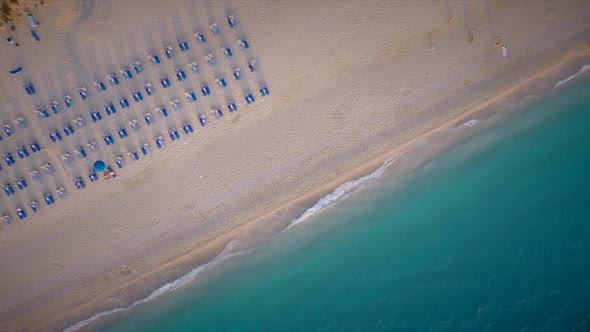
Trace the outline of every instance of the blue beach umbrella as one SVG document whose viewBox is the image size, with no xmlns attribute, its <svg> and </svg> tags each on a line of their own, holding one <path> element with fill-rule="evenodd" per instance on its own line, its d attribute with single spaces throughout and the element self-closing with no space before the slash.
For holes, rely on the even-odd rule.
<svg viewBox="0 0 590 332">
<path fill-rule="evenodd" d="M 106 166 L 104 162 L 100 160 L 97 160 L 94 164 L 93 166 L 95 171 L 100 172 L 104 171 Z"/>
</svg>

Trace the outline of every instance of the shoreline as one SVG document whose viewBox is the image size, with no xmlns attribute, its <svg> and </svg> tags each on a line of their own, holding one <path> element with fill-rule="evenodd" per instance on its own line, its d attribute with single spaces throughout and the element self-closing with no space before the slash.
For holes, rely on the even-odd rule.
<svg viewBox="0 0 590 332">
<path fill-rule="evenodd" d="M 300 215 L 311 206 L 315 205 L 317 201 L 345 183 L 371 173 L 382 165 L 386 160 L 408 148 L 417 142 L 432 137 L 442 130 L 458 126 L 463 122 L 470 121 L 469 117 L 485 114 L 485 119 L 507 111 L 490 111 L 490 108 L 507 101 L 514 101 L 518 103 L 534 92 L 546 93 L 553 90 L 556 83 L 576 72 L 580 67 L 577 62 L 582 62 L 590 56 L 590 46 L 583 49 L 575 48 L 566 53 L 557 63 L 545 69 L 530 77 L 524 79 L 490 99 L 476 102 L 476 106 L 422 135 L 388 151 L 356 168 L 345 173 L 303 196 L 277 208 L 262 217 L 244 223 L 209 242 L 202 247 L 194 249 L 188 254 L 173 260 L 152 270 L 146 274 L 138 276 L 132 281 L 118 287 L 82 306 L 62 311 L 64 313 L 59 317 L 33 319 L 32 330 L 61 329 L 70 326 L 99 312 L 95 309 L 104 306 L 105 301 L 124 290 L 147 280 L 157 279 L 157 275 L 173 271 L 178 275 L 182 276 L 193 269 L 209 262 L 216 258 L 228 244 L 257 225 L 267 220 L 281 216 L 286 220 L 293 216 Z M 137 290 L 132 302 L 146 298 L 152 291 L 145 289 L 143 291 Z M 538 85 L 539 81 L 552 81 L 549 87 L 543 84 Z M 452 142 L 451 147 L 457 144 Z M 442 152 L 438 151 L 435 156 Z"/>
</svg>

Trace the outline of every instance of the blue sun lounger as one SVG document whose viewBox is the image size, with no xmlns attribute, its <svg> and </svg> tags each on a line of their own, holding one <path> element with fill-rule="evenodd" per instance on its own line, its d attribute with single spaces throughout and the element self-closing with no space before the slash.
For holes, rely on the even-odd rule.
<svg viewBox="0 0 590 332">
<path fill-rule="evenodd" d="M 32 95 L 35 94 L 36 91 L 34 87 L 31 82 L 29 82 L 22 85 L 25 91 L 28 95 Z"/>
<path fill-rule="evenodd" d="M 28 146 L 30 147 L 33 153 L 40 151 L 41 151 L 41 149 L 39 145 L 36 140 L 32 140 L 34 141 L 29 142 Z"/>
<path fill-rule="evenodd" d="M 87 153 L 86 152 L 82 146 L 79 146 L 76 150 L 76 154 L 77 154 L 79 158 L 83 159 L 87 157 Z"/>
<path fill-rule="evenodd" d="M 179 39 L 178 38 L 178 43 L 180 50 L 184 52 L 189 50 L 189 46 L 185 39 L 181 39 L 183 38 Z"/>
<path fill-rule="evenodd" d="M 163 88 L 167 88 L 168 87 L 171 85 L 169 80 L 167 76 L 168 75 L 162 75 L 160 78 L 160 82 Z"/>
<path fill-rule="evenodd" d="M 122 168 L 124 165 L 124 160 L 122 156 L 120 155 L 118 156 L 117 156 L 115 160 L 115 164 L 116 164 L 118 168 Z"/>
<path fill-rule="evenodd" d="M 218 77 L 216 80 L 219 86 L 222 87 L 226 87 L 227 85 L 227 84 L 224 78 L 222 77 Z"/>
<path fill-rule="evenodd" d="M 233 54 L 230 48 L 228 47 L 222 47 L 221 50 L 223 54 L 227 57 L 232 57 L 233 55 Z"/>
<path fill-rule="evenodd" d="M 114 140 L 111 134 L 110 133 L 106 133 L 103 135 L 103 139 L 106 145 L 109 145 L 114 144 Z"/>
<path fill-rule="evenodd" d="M 259 90 L 262 96 L 265 96 L 269 94 L 269 91 L 266 85 L 261 85 Z"/>
<path fill-rule="evenodd" d="M 120 138 L 124 138 L 128 136 L 126 129 L 123 127 L 119 127 L 118 129 L 117 127 L 117 132 Z"/>
<path fill-rule="evenodd" d="M 35 200 L 33 200 L 28 203 L 32 211 L 35 213 L 39 212 L 40 208 L 40 207 L 39 203 Z"/>
<path fill-rule="evenodd" d="M 186 92 L 187 101 L 196 101 L 197 99 L 197 97 L 194 91 L 192 90 L 188 90 L 190 91 Z"/>
<path fill-rule="evenodd" d="M 81 177 L 77 177 L 79 178 L 75 179 L 75 184 L 77 189 L 80 189 L 85 188 L 85 184 L 82 178 Z"/>
<path fill-rule="evenodd" d="M 7 183 L 3 188 L 4 191 L 7 196 L 10 196 L 16 192 L 10 183 Z"/>
<path fill-rule="evenodd" d="M 193 35 L 198 44 L 204 43 L 206 42 L 206 38 L 205 38 L 204 34 L 197 32 L 196 31 Z"/>
<path fill-rule="evenodd" d="M 73 127 L 70 123 L 66 123 L 62 128 L 66 136 L 67 136 L 71 135 L 75 133 L 75 131 Z"/>
<path fill-rule="evenodd" d="M 90 115 L 93 122 L 98 122 L 96 121 L 102 120 L 102 116 L 100 112 L 99 112 L 95 109 L 94 109 L 90 111 L 89 114 Z"/>
<path fill-rule="evenodd" d="M 169 129 L 168 134 L 171 140 L 174 141 L 179 138 L 179 134 L 177 130 L 175 129 Z"/>
<path fill-rule="evenodd" d="M 129 105 L 130 105 L 128 100 L 125 96 L 121 96 L 119 99 L 119 103 L 121 107 L 121 108 L 125 109 L 123 108 L 129 107 Z"/>
<path fill-rule="evenodd" d="M 222 113 L 221 109 L 217 108 L 212 111 L 212 113 L 216 120 L 218 120 L 222 118 L 223 116 L 223 111 Z"/>
<path fill-rule="evenodd" d="M 234 15 L 229 15 L 225 18 L 227 18 L 227 22 L 230 28 L 234 28 L 235 24 L 235 19 Z"/>
<path fill-rule="evenodd" d="M 155 108 L 156 111 L 164 117 L 167 117 L 168 115 L 168 113 L 164 106 L 159 106 Z"/>
<path fill-rule="evenodd" d="M 108 75 L 107 74 L 107 78 L 112 85 L 118 85 L 120 82 L 115 72 L 113 72 Z"/>
<path fill-rule="evenodd" d="M 151 114 L 152 113 L 144 113 L 144 119 L 147 125 L 151 124 L 153 122 L 153 118 Z"/>
<path fill-rule="evenodd" d="M 41 108 L 37 108 L 36 111 L 40 119 L 41 118 L 48 118 L 49 116 L 49 114 L 45 108 L 39 107 Z"/>
<path fill-rule="evenodd" d="M 3 157 L 4 160 L 7 164 L 9 166 L 13 165 L 15 162 L 14 158 L 13 157 L 9 151 L 8 153 L 4 154 Z"/>
<path fill-rule="evenodd" d="M 135 160 L 139 160 L 139 156 L 137 152 L 134 150 L 133 150 L 128 153 L 128 154 L 131 159 Z"/>
<path fill-rule="evenodd" d="M 145 84 L 144 87 L 145 90 L 147 95 L 150 96 L 151 96 L 153 92 L 153 88 L 152 84 L 148 82 L 148 83 Z"/>
<path fill-rule="evenodd" d="M 89 170 L 88 176 L 91 182 L 97 181 L 98 179 L 97 173 L 95 171 L 91 170 L 90 172 Z"/>
<path fill-rule="evenodd" d="M 193 131 L 192 125 L 190 123 L 186 122 L 182 124 L 182 128 L 185 134 L 189 134 L 189 132 L 192 133 Z"/>
<path fill-rule="evenodd" d="M 15 182 L 16 183 L 19 190 L 23 190 L 23 189 L 28 187 L 28 185 L 26 181 L 23 177 L 19 177 Z"/>
<path fill-rule="evenodd" d="M 237 68 L 234 68 L 232 72 L 233 76 L 236 80 L 239 80 L 241 77 L 241 71 L 239 67 L 235 67 Z"/>
<path fill-rule="evenodd" d="M 113 103 L 112 102 L 108 102 L 104 104 L 104 108 L 107 115 L 115 114 L 116 112 L 116 108 L 115 108 Z"/>
<path fill-rule="evenodd" d="M 237 107 L 235 103 L 233 102 L 228 102 L 227 106 L 229 111 L 232 112 L 237 111 Z"/>
<path fill-rule="evenodd" d="M 169 45 L 164 47 L 164 51 L 167 58 L 170 59 L 174 57 L 174 52 L 172 48 L 173 47 Z"/>
<path fill-rule="evenodd" d="M 159 57 L 156 52 L 152 52 L 148 57 L 152 65 L 157 64 L 159 64 L 161 62 Z"/>
<path fill-rule="evenodd" d="M 59 106 L 59 102 L 57 100 L 53 100 L 49 105 L 53 113 L 56 114 L 58 113 L 60 109 Z"/>
<path fill-rule="evenodd" d="M 55 142 L 57 141 L 57 137 L 55 135 L 54 131 L 51 131 L 47 133 L 48 136 L 51 141 L 51 142 Z"/>
<path fill-rule="evenodd" d="M 255 101 L 255 99 L 253 95 L 249 92 L 248 91 L 245 95 L 245 99 L 248 105 L 249 104 L 250 104 Z"/>
<path fill-rule="evenodd" d="M 27 214 L 24 209 L 20 208 L 18 208 L 15 210 L 17 215 L 20 220 L 21 220 L 27 217 Z"/>
<path fill-rule="evenodd" d="M 123 66 L 121 70 L 119 70 L 119 72 L 129 79 L 132 79 L 133 77 L 133 75 L 130 70 L 128 66 Z"/>
<path fill-rule="evenodd" d="M 164 143 L 164 138 L 161 136 L 157 136 L 155 139 L 156 146 L 159 150 L 160 149 L 163 147 Z"/>
<path fill-rule="evenodd" d="M 25 146 L 22 146 L 15 148 L 15 151 L 19 157 L 19 159 L 24 159 L 25 157 L 29 157 L 29 153 Z"/>
<path fill-rule="evenodd" d="M 13 182 L 16 183 L 18 190 L 22 190 L 29 186 L 24 178 L 20 177 Z"/>
<path fill-rule="evenodd" d="M 69 95 L 65 95 L 63 98 L 64 102 L 66 106 L 66 107 L 70 108 L 72 104 L 72 97 Z"/>
<path fill-rule="evenodd" d="M 248 61 L 248 67 L 251 72 L 254 72 L 256 70 L 257 64 L 255 59 L 252 59 Z"/>
<path fill-rule="evenodd" d="M 208 123 L 207 116 L 204 114 L 200 115 L 199 114 L 198 118 L 200 125 L 203 127 Z"/>
<path fill-rule="evenodd" d="M 137 60 L 133 63 L 133 67 L 134 69 L 136 74 L 138 74 L 142 72 L 143 71 L 143 67 L 140 61 L 138 60 Z"/>
<path fill-rule="evenodd" d="M 177 68 L 175 71 L 177 79 L 180 81 L 187 78 L 187 77 L 183 69 L 181 68 Z"/>
<path fill-rule="evenodd" d="M 53 197 L 50 193 L 44 193 L 42 196 L 47 206 L 51 205 L 51 204 L 55 203 L 55 201 Z"/>
<path fill-rule="evenodd" d="M 85 87 L 82 87 L 78 89 L 77 90 L 81 98 L 84 100 L 88 97 L 87 90 Z"/>
<path fill-rule="evenodd" d="M 246 49 L 250 48 L 249 47 L 249 45 L 247 41 L 245 41 L 247 40 L 243 38 L 239 40 L 238 39 L 238 44 L 239 44 L 241 48 Z"/>
<path fill-rule="evenodd" d="M 152 151 L 152 149 L 149 143 L 148 142 L 144 142 L 140 147 L 140 149 L 143 155 L 146 155 L 147 153 Z"/>
<path fill-rule="evenodd" d="M 143 100 L 143 96 L 139 89 L 136 89 L 132 91 L 132 96 L 135 102 L 139 102 L 139 101 Z"/>
<path fill-rule="evenodd" d="M 207 84 L 202 84 L 201 87 L 201 91 L 203 96 L 208 96 L 210 94 L 210 90 Z"/>
<path fill-rule="evenodd" d="M 12 128 L 11 126 L 7 124 L 8 125 L 4 125 L 3 128 L 4 131 L 8 137 L 12 136 L 13 132 Z"/>
<path fill-rule="evenodd" d="M 93 82 L 97 90 L 98 91 L 102 91 L 106 90 L 106 85 L 101 81 L 103 80 L 98 79 Z"/>
</svg>

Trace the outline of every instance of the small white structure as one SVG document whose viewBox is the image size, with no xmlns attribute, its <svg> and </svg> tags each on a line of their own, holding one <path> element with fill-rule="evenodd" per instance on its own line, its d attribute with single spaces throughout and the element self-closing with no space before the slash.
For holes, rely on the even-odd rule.
<svg viewBox="0 0 590 332">
<path fill-rule="evenodd" d="M 508 52 L 508 50 L 506 46 L 503 46 L 502 49 L 502 53 L 504 57 L 508 57 L 510 56 Z"/>
</svg>

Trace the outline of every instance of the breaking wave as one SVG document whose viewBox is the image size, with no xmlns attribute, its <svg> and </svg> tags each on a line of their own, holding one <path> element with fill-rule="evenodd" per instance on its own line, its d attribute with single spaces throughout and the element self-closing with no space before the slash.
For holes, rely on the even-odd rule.
<svg viewBox="0 0 590 332">
<path fill-rule="evenodd" d="M 590 70 L 590 65 L 583 65 L 576 73 L 562 80 L 555 84 L 554 89 L 558 88 L 563 85 L 570 81 Z"/>
<path fill-rule="evenodd" d="M 96 321 L 100 318 L 129 310 L 137 306 L 151 301 L 167 293 L 184 286 L 192 281 L 203 271 L 227 259 L 246 253 L 248 250 L 241 249 L 239 245 L 246 232 L 242 235 L 228 243 L 222 252 L 220 253 L 211 261 L 195 268 L 176 280 L 170 282 L 155 290 L 147 297 L 136 301 L 126 307 L 121 307 L 108 310 L 95 314 L 90 317 L 64 329 L 63 332 L 73 332 Z M 379 168 L 369 174 L 343 184 L 337 188 L 331 193 L 320 199 L 315 205 L 308 209 L 298 218 L 293 220 L 283 231 L 283 232 L 317 214 L 329 207 L 334 205 L 347 197 L 358 189 L 364 184 L 381 176 L 387 168 L 405 153 L 402 152 L 385 160 Z"/>
<path fill-rule="evenodd" d="M 296 225 L 319 213 L 329 207 L 333 206 L 347 197 L 354 192 L 364 184 L 381 176 L 387 168 L 403 155 L 405 153 L 402 152 L 385 160 L 379 168 L 371 173 L 357 179 L 345 183 L 338 187 L 331 193 L 323 197 L 313 206 L 308 209 L 298 218 L 293 220 L 289 226 L 284 230 L 287 230 Z"/>
</svg>

